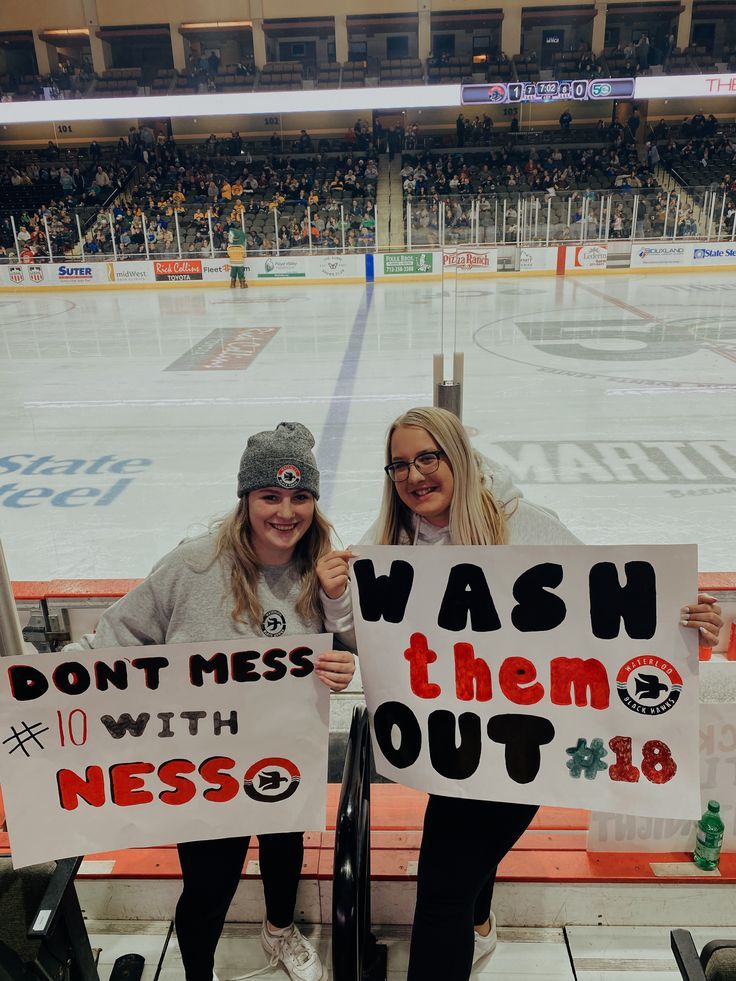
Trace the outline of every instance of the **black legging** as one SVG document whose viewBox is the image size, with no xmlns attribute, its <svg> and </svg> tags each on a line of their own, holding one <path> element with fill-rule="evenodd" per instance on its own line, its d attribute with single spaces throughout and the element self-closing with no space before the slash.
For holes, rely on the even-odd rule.
<svg viewBox="0 0 736 981">
<path fill-rule="evenodd" d="M 215 950 L 221 934 L 226 915 L 237 888 L 250 841 L 249 836 L 178 844 L 178 848 L 183 880 L 183 890 L 176 908 L 175 925 L 187 981 L 212 981 Z M 260 868 L 264 891 L 267 919 L 276 928 L 289 927 L 293 921 L 297 890 L 302 867 L 304 850 L 302 833 L 258 835 Z"/>
<path fill-rule="evenodd" d="M 430 978 L 440 978 L 444 981 L 467 981 L 471 972 L 474 945 L 473 926 L 485 923 L 489 919 L 497 866 L 531 822 L 538 809 L 535 805 L 490 802 L 430 795 L 426 811 L 418 870 L 416 911 L 413 924 L 407 981 L 426 981 Z"/>
</svg>

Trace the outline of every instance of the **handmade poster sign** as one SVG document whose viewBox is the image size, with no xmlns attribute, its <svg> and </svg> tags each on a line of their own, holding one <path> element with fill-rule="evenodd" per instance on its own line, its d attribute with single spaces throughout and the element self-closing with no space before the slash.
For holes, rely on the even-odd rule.
<svg viewBox="0 0 736 981">
<path fill-rule="evenodd" d="M 361 546 L 352 570 L 353 603 L 362 676 L 373 729 L 377 772 L 405 785 L 440 795 L 596 809 L 629 814 L 691 818 L 699 816 L 698 741 L 698 661 L 696 632 L 680 627 L 680 607 L 698 596 L 696 546 L 428 547 Z"/>
<path fill-rule="evenodd" d="M 329 708 L 329 691 L 313 675 L 316 656 L 333 645 L 331 635 L 244 639 L 218 643 L 154 646 L 0 659 L 0 772 L 14 867 L 70 856 L 122 848 L 253 834 L 323 829 L 325 820 Z"/>
</svg>

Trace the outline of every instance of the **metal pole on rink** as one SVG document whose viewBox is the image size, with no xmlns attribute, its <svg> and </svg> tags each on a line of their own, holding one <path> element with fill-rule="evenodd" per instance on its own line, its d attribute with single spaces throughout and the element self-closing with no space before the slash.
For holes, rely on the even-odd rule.
<svg viewBox="0 0 736 981">
<path fill-rule="evenodd" d="M 13 234 L 15 244 L 16 254 L 16 259 L 19 263 L 20 259 L 20 250 L 15 221 L 13 216 L 11 214 L 10 218 Z"/>
<path fill-rule="evenodd" d="M 711 200 L 708 218 L 707 227 L 707 237 L 709 241 L 712 237 L 712 233 L 716 200 L 715 192 L 712 192 Z"/>
<path fill-rule="evenodd" d="M 667 196 L 664 222 L 662 237 L 665 238 L 666 236 L 668 220 L 670 203 L 670 195 L 668 191 Z"/>
<path fill-rule="evenodd" d="M 182 259 L 182 254 L 180 234 L 180 228 L 177 210 L 175 206 L 174 211 L 175 227 L 177 244 L 178 256 L 179 259 Z"/>
<path fill-rule="evenodd" d="M 551 223 L 551 204 L 552 200 L 549 196 L 547 203 L 547 210 L 546 233 L 546 237 L 545 242 L 546 246 L 549 246 L 550 239 Z"/>
<path fill-rule="evenodd" d="M 215 256 L 214 237 L 213 233 L 212 218 L 212 214 L 211 209 L 208 209 L 207 215 L 208 219 L 208 223 L 211 257 L 214 261 Z"/>
<path fill-rule="evenodd" d="M 507 200 L 504 196 L 503 203 L 502 228 L 502 244 L 505 244 L 506 240 L 506 226 L 507 204 Z"/>
<path fill-rule="evenodd" d="M 675 214 L 673 232 L 673 240 L 675 240 L 677 236 L 678 226 L 679 222 L 680 206 L 680 198 L 678 194 Z"/>
<path fill-rule="evenodd" d="M 144 242 L 144 246 L 146 258 L 148 262 L 150 259 L 150 254 L 148 237 L 147 224 L 145 215 L 142 211 L 141 215 L 141 219 Z"/>
<path fill-rule="evenodd" d="M 639 198 L 638 194 L 634 196 L 632 215 L 632 221 L 630 238 L 633 243 L 636 237 L 636 228 L 638 216 Z"/>
<path fill-rule="evenodd" d="M 312 206 L 308 206 L 307 210 L 308 226 L 308 240 L 309 250 L 310 256 L 313 252 L 312 233 L 311 207 Z"/>
<path fill-rule="evenodd" d="M 80 247 L 80 255 L 83 260 L 84 258 L 84 240 L 83 236 L 79 217 L 78 213 L 75 213 L 75 216 L 77 228 Z"/>
<path fill-rule="evenodd" d="M 494 195 L 494 244 L 497 244 L 498 240 L 498 199 L 496 195 Z"/>
<path fill-rule="evenodd" d="M 722 198 L 722 204 L 718 226 L 717 239 L 720 240 L 723 226 L 725 209 L 726 201 L 726 196 L 725 191 Z"/>
<path fill-rule="evenodd" d="M 411 202 L 407 197 L 406 210 L 406 242 L 407 250 L 411 251 L 412 245 L 412 227 Z M 441 213 L 443 211 L 443 205 L 441 200 L 439 205 Z"/>
<path fill-rule="evenodd" d="M 378 230 L 379 228 L 379 215 L 378 208 L 374 207 L 373 215 L 374 219 L 374 252 L 378 252 L 379 244 Z M 344 228 L 343 231 L 343 253 L 345 249 L 344 242 Z"/>
<path fill-rule="evenodd" d="M 44 214 L 43 221 L 47 243 L 49 259 L 49 263 L 53 261 L 52 246 L 51 239 L 49 231 L 47 219 Z M 114 244 L 114 237 L 113 239 L 113 246 Z"/>
<path fill-rule="evenodd" d="M 279 256 L 280 252 L 279 229 L 278 216 L 278 209 L 275 207 L 273 213 L 274 217 L 275 239 L 274 238 L 275 250 L 276 256 Z"/>
<path fill-rule="evenodd" d="M 606 235 L 605 238 L 607 243 L 609 241 L 610 235 L 611 220 L 612 200 L 612 195 L 608 196 L 607 203 Z"/>
</svg>

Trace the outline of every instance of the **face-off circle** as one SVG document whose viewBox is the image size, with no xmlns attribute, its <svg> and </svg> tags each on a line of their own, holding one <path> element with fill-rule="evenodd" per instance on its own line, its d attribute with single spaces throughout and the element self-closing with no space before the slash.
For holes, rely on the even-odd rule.
<svg viewBox="0 0 736 981">
<path fill-rule="evenodd" d="M 679 698 L 683 685 L 682 679 L 676 668 L 669 662 L 653 655 L 643 655 L 627 661 L 619 670 L 616 680 L 616 687 L 619 697 L 625 706 L 638 714 L 651 715 L 661 715 L 673 708 Z"/>
<path fill-rule="evenodd" d="M 276 477 L 278 484 L 282 487 L 289 489 L 299 486 L 301 479 L 301 471 L 296 465 L 288 464 L 279 468 Z"/>
<path fill-rule="evenodd" d="M 264 758 L 251 765 L 244 776 L 244 790 L 247 796 L 257 801 L 269 803 L 280 802 L 292 796 L 299 787 L 301 776 L 299 769 L 293 762 L 285 758 L 272 757 L 274 758 Z"/>
</svg>

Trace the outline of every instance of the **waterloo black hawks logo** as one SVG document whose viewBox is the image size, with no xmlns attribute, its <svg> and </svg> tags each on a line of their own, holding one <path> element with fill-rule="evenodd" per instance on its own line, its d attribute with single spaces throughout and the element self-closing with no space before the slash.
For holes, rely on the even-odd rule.
<svg viewBox="0 0 736 981">
<path fill-rule="evenodd" d="M 636 713 L 648 715 L 661 715 L 673 708 L 679 698 L 683 685 L 682 679 L 676 668 L 666 660 L 652 655 L 644 655 L 632 659 L 622 666 L 616 678 L 616 686 L 619 697 L 625 706 Z"/>
<path fill-rule="evenodd" d="M 301 479 L 301 471 L 295 464 L 288 464 L 279 468 L 277 472 L 277 481 L 280 486 L 289 489 L 299 486 Z"/>
<path fill-rule="evenodd" d="M 283 635 L 286 629 L 286 619 L 282 612 L 278 610 L 269 610 L 264 615 L 262 622 L 262 630 L 264 634 L 269 637 L 277 637 Z"/>
<path fill-rule="evenodd" d="M 272 803 L 282 801 L 293 795 L 299 787 L 301 776 L 299 769 L 293 762 L 285 758 L 274 757 L 261 759 L 250 767 L 244 775 L 244 791 L 251 798 L 257 801 Z"/>
</svg>

